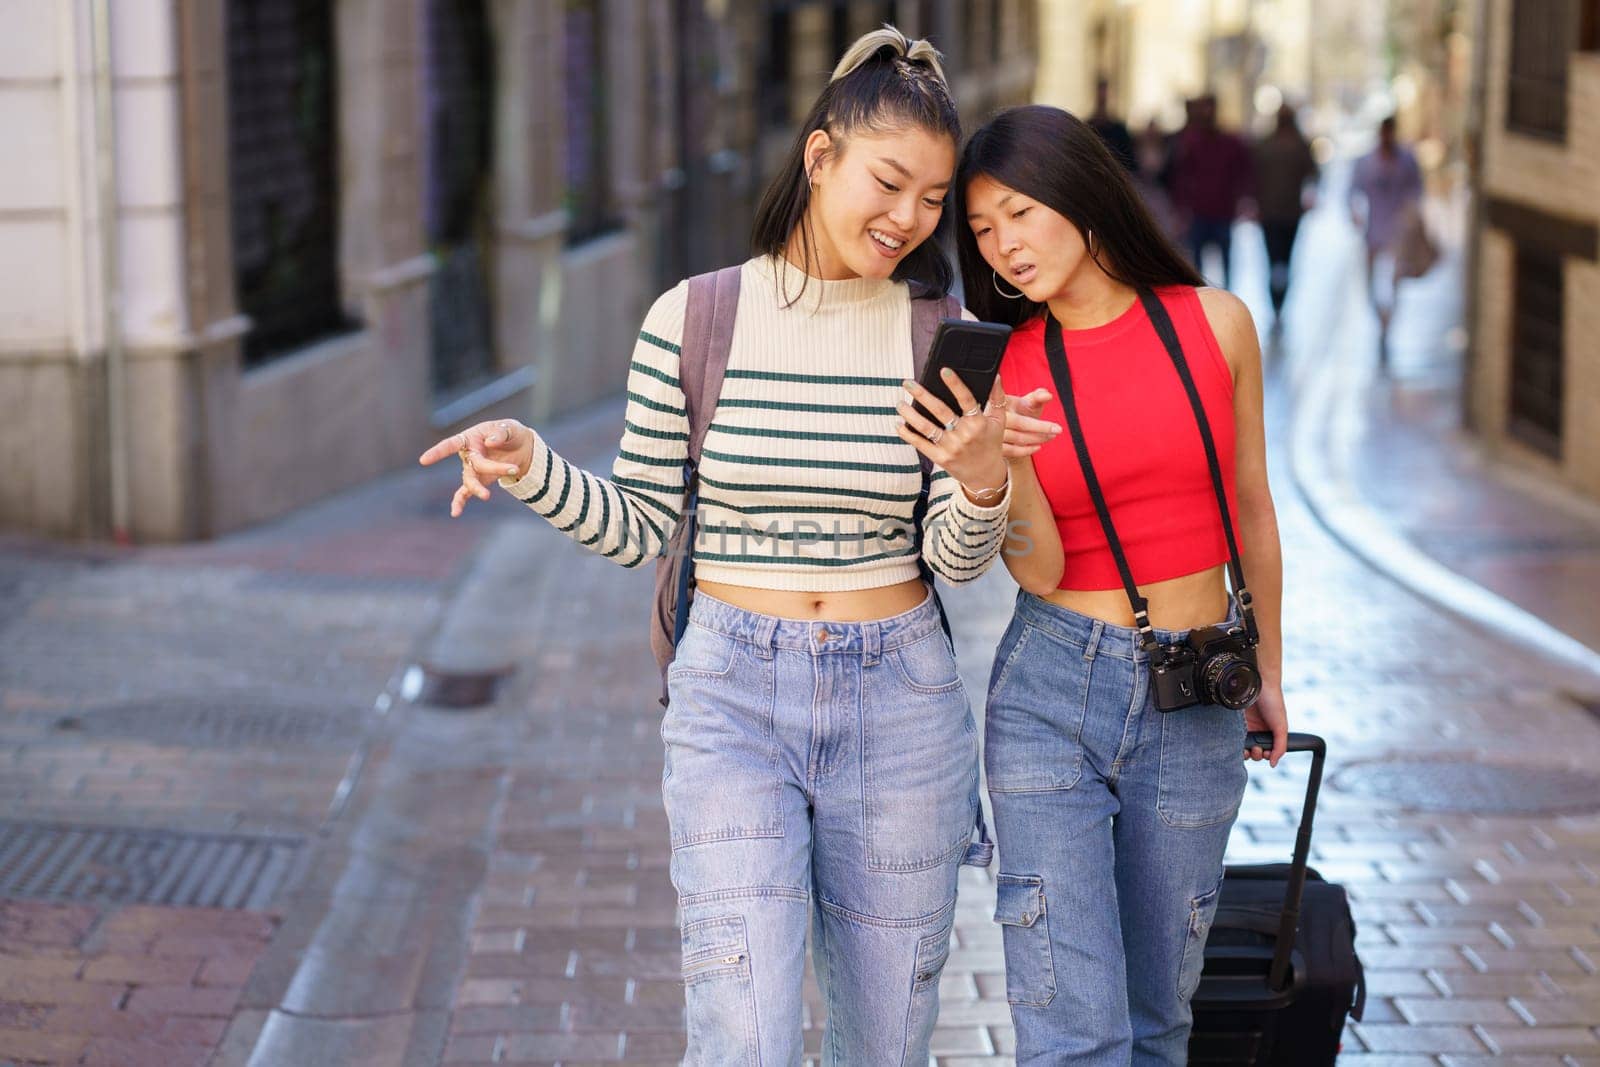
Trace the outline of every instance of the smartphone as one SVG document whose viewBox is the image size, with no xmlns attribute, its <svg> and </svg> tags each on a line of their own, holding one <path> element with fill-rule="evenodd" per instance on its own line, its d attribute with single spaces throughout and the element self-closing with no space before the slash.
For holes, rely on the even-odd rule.
<svg viewBox="0 0 1600 1067">
<path fill-rule="evenodd" d="M 959 417 L 963 410 L 939 372 L 948 367 L 954 370 L 980 405 L 987 404 L 1012 327 L 1001 324 L 946 318 L 941 320 L 934 337 L 928 361 L 919 384 L 946 404 Z M 935 424 L 944 423 L 918 403 L 914 403 L 915 410 Z"/>
</svg>

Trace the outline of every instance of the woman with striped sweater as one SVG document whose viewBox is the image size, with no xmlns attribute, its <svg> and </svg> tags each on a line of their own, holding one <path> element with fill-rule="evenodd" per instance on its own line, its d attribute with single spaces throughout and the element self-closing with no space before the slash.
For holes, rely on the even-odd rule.
<svg viewBox="0 0 1600 1067">
<path fill-rule="evenodd" d="M 1005 539 L 1010 490 L 1002 439 L 1049 435 L 1047 424 L 1024 420 L 1007 431 L 999 389 L 984 404 L 952 382 L 961 410 L 951 411 L 912 382 L 911 280 L 936 299 L 948 293 L 953 273 L 934 243 L 955 169 L 959 124 L 935 49 L 887 27 L 859 39 L 840 62 L 757 213 L 753 258 L 743 265 L 728 369 L 700 457 L 694 607 L 669 673 L 664 790 L 682 918 L 690 1064 L 800 1064 L 804 943 L 809 926 L 828 1011 L 826 1063 L 926 1064 L 954 911 L 958 869 L 968 851 L 977 803 L 977 739 L 966 693 L 918 557 L 949 583 L 969 582 L 989 568 Z M 499 484 L 581 544 L 629 568 L 658 557 L 682 515 L 688 425 L 679 369 L 688 283 L 659 297 L 643 322 L 629 377 L 625 435 L 609 480 L 574 468 L 517 422 L 487 422 L 435 445 L 423 462 L 463 455 L 463 477 L 451 514 Z M 925 521 L 911 529 L 924 475 L 919 452 L 934 463 Z M 934 427 L 909 406 L 913 396 L 945 423 Z"/>
</svg>

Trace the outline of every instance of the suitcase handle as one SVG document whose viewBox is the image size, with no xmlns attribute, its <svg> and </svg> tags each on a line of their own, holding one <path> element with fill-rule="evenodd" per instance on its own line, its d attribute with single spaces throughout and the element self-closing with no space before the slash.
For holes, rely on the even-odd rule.
<svg viewBox="0 0 1600 1067">
<path fill-rule="evenodd" d="M 1315 734 L 1291 732 L 1287 739 L 1287 752 L 1311 752 L 1312 762 L 1305 799 L 1300 820 L 1277 933 L 1274 955 L 1268 978 L 1268 988 L 1275 992 L 1287 988 L 1292 952 L 1297 932 L 1309 856 L 1311 834 L 1326 754 L 1326 741 Z M 1271 749 L 1273 741 L 1271 732 L 1252 732 L 1247 737 L 1247 745 Z"/>
</svg>

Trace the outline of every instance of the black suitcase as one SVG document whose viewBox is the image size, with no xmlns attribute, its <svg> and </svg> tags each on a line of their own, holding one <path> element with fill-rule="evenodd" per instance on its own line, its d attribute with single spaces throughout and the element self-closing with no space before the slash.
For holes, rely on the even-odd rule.
<svg viewBox="0 0 1600 1067">
<path fill-rule="evenodd" d="M 1355 926 L 1343 887 L 1326 881 L 1308 866 L 1311 831 L 1325 758 L 1325 741 L 1316 735 L 1291 733 L 1287 750 L 1312 752 L 1313 763 L 1291 863 L 1227 868 L 1206 946 L 1202 979 L 1191 1002 L 1194 1023 L 1189 1044 L 1189 1064 L 1248 1064 L 1309 1066 L 1335 1063 L 1347 1015 L 1361 1019 L 1365 996 L 1363 970 L 1354 948 Z M 1271 736 L 1252 735 L 1251 741 L 1270 748 Z"/>
</svg>

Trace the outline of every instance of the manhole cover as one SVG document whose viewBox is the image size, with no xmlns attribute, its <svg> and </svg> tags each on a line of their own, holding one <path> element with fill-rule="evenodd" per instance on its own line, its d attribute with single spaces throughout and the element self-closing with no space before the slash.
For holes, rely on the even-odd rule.
<svg viewBox="0 0 1600 1067">
<path fill-rule="evenodd" d="M 0 896 L 39 899 L 112 903 L 135 903 L 258 910 L 267 907 L 291 871 L 301 847 L 300 840 L 72 825 L 0 822 Z"/>
<path fill-rule="evenodd" d="M 96 708 L 56 719 L 54 726 L 61 731 L 80 731 L 88 735 L 136 739 L 193 746 L 311 746 L 352 739 L 359 733 L 359 714 L 347 708 L 311 708 L 300 706 L 268 706 L 187 699 Z"/>
<path fill-rule="evenodd" d="M 1478 814 L 1543 814 L 1584 812 L 1600 809 L 1600 778 L 1578 771 L 1556 768 L 1441 759 L 1437 760 L 1401 760 L 1361 763 L 1344 768 L 1333 777 L 1332 784 L 1340 790 L 1383 799 L 1409 809 Z"/>
</svg>

